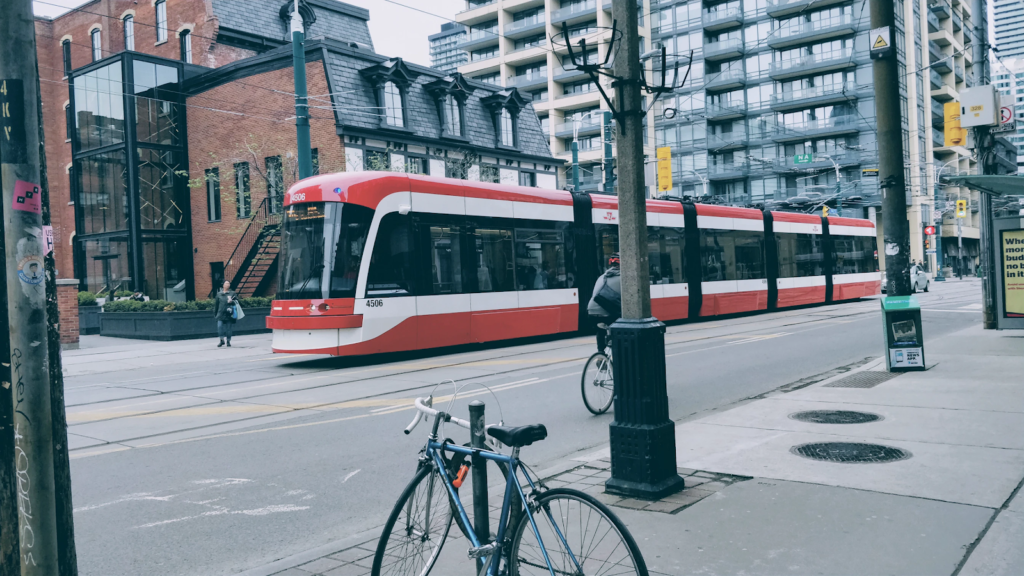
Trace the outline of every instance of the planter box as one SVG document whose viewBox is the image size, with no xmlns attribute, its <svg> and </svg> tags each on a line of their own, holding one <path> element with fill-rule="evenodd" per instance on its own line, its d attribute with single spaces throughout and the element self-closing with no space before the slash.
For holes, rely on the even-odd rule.
<svg viewBox="0 0 1024 576">
<path fill-rule="evenodd" d="M 217 324 L 212 311 L 189 311 L 185 312 L 146 312 L 104 313 L 100 315 L 101 323 L 100 335 L 105 336 L 136 339 L 166 341 L 217 337 Z M 270 314 L 271 308 L 245 308 L 245 317 L 234 324 L 234 335 L 265 333 L 271 332 L 266 327 L 266 317 Z"/>
<path fill-rule="evenodd" d="M 78 306 L 79 324 L 79 335 L 93 335 L 100 334 L 101 327 L 100 321 L 102 310 L 102 306 L 96 305 L 91 306 Z"/>
</svg>

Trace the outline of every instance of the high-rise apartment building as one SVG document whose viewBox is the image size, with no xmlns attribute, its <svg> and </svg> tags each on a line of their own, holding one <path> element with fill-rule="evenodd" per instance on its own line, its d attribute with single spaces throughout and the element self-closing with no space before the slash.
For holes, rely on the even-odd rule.
<svg viewBox="0 0 1024 576">
<path fill-rule="evenodd" d="M 469 55 L 457 46 L 466 36 L 466 28 L 457 23 L 447 22 L 441 26 L 441 31 L 428 37 L 430 48 L 431 66 L 445 72 L 454 72 L 461 65 L 468 61 Z"/>
<path fill-rule="evenodd" d="M 1017 127 L 1015 133 L 1003 134 L 1017 149 L 1017 157 L 1018 173 L 1024 174 L 1024 59 L 1014 59 L 1010 60 L 1002 59 L 991 63 L 993 74 L 993 82 L 1001 94 L 1004 102 L 1012 102 Z"/>
<path fill-rule="evenodd" d="M 458 69 L 467 77 L 508 87 L 515 87 L 525 96 L 531 99 L 548 137 L 552 152 L 558 157 L 570 160 L 575 120 L 578 124 L 577 134 L 579 149 L 581 190 L 599 190 L 603 188 L 602 111 L 608 109 L 590 76 L 572 67 L 563 38 L 553 45 L 549 39 L 561 34 L 564 24 L 574 47 L 582 37 L 595 49 L 588 54 L 591 61 L 605 55 L 612 25 L 611 0 L 468 0 L 465 10 L 456 15 L 456 21 L 467 26 L 470 34 L 458 45 L 469 52 L 470 60 Z M 648 27 L 652 0 L 637 1 L 642 53 L 650 46 Z M 648 156 L 653 158 L 653 133 L 648 129 Z M 564 167 L 559 183 L 572 182 L 566 175 L 572 168 Z M 604 78 L 601 86 L 611 95 L 610 79 Z M 651 126 L 653 119 L 649 114 L 647 126 Z"/>
<path fill-rule="evenodd" d="M 995 0 L 993 7 L 993 21 L 995 32 L 995 36 L 993 44 L 998 51 L 1001 59 L 1024 57 L 1024 3 L 1020 0 Z"/>
</svg>

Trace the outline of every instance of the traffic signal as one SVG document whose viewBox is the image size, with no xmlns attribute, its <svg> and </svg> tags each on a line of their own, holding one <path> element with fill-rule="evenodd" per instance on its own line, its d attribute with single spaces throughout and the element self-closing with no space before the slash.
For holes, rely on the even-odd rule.
<svg viewBox="0 0 1024 576">
<path fill-rule="evenodd" d="M 934 235 L 935 233 L 935 227 L 933 226 L 926 226 L 924 229 L 924 234 L 928 236 Z"/>
<path fill-rule="evenodd" d="M 966 218 L 967 212 L 967 201 L 962 199 L 956 201 L 956 218 Z"/>
<path fill-rule="evenodd" d="M 822 209 L 822 216 L 826 218 L 829 216 L 829 207 L 827 206 L 823 206 Z"/>
<path fill-rule="evenodd" d="M 925 249 L 931 249 L 930 238 L 926 237 L 924 240 L 924 245 Z"/>
</svg>

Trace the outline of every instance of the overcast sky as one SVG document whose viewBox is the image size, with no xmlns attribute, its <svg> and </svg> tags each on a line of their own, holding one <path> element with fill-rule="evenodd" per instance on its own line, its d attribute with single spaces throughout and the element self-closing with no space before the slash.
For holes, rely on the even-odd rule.
<svg viewBox="0 0 1024 576">
<path fill-rule="evenodd" d="M 464 8 L 465 0 L 365 0 L 346 0 L 346 2 L 370 10 L 370 29 L 375 49 L 379 54 L 401 57 L 411 62 L 426 65 L 430 65 L 428 36 L 440 31 L 440 26 Z M 35 15 L 54 17 L 64 13 L 70 9 L 85 4 L 88 0 L 33 0 Z"/>
</svg>

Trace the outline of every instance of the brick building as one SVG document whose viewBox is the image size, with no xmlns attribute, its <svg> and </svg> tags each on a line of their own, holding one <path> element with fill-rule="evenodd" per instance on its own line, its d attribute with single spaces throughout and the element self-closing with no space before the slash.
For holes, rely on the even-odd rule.
<svg viewBox="0 0 1024 576">
<path fill-rule="evenodd" d="M 230 280 L 246 294 L 273 294 L 281 197 L 297 176 L 292 61 L 288 29 L 293 3 L 280 0 L 96 0 L 55 19 L 36 20 L 46 138 L 46 153 L 59 278 L 79 278 L 83 291 L 138 290 L 152 298 L 176 301 L 206 297 L 222 278 Z M 307 82 L 310 96 L 312 144 L 317 171 L 397 170 L 554 188 L 559 161 L 552 157 L 533 109 L 518 93 L 375 54 L 367 24 L 369 12 L 334 0 L 302 0 L 299 9 L 306 31 Z"/>
</svg>

